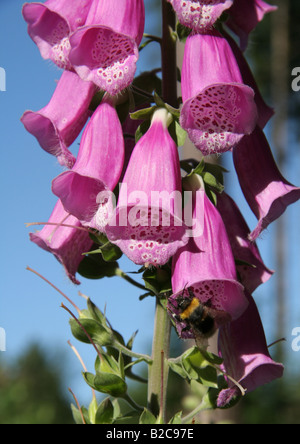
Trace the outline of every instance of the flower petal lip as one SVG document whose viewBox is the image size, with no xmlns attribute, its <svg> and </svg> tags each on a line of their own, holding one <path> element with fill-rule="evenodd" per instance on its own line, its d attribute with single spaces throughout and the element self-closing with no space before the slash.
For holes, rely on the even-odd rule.
<svg viewBox="0 0 300 444">
<path fill-rule="evenodd" d="M 136 145 L 131 156 L 120 190 L 119 199 L 115 214 L 114 224 L 107 224 L 106 233 L 110 241 L 117 244 L 122 251 L 135 263 L 139 265 L 149 264 L 155 266 L 166 264 L 179 247 L 187 243 L 185 238 L 186 228 L 183 222 L 177 216 L 178 202 L 182 207 L 181 179 L 180 164 L 177 146 L 169 134 L 167 127 L 168 114 L 165 109 L 159 109 L 154 115 L 151 127 Z M 154 195 L 159 197 L 158 201 L 151 200 Z"/>
<path fill-rule="evenodd" d="M 79 265 L 83 258 L 82 254 L 89 251 L 93 244 L 87 232 L 76 229 L 81 226 L 80 222 L 73 216 L 68 214 L 63 207 L 61 201 L 58 201 L 50 217 L 49 222 L 57 224 L 58 226 L 47 225 L 40 231 L 35 233 L 30 233 L 30 240 L 36 244 L 41 248 L 53 254 L 59 262 L 63 265 L 70 280 L 77 285 L 81 283 L 75 277 Z M 75 227 L 73 228 L 59 226 L 59 225 L 64 223 Z"/>
<path fill-rule="evenodd" d="M 66 211 L 72 214 L 84 224 L 91 225 L 99 205 L 97 198 L 98 194 L 103 191 L 113 191 L 119 180 L 123 168 L 125 152 L 122 128 L 116 110 L 107 97 L 103 101 L 99 106 L 94 113 L 83 134 L 76 162 L 72 170 L 63 173 L 53 180 L 52 185 L 52 190 L 54 194 L 60 198 Z"/>
<path fill-rule="evenodd" d="M 234 55 L 226 39 L 216 31 L 212 31 L 204 35 L 196 34 L 188 37 L 185 49 L 182 73 L 182 88 L 183 106 L 181 112 L 181 124 L 187 131 L 191 140 L 204 155 L 228 151 L 238 144 L 245 134 L 251 134 L 255 127 L 258 119 L 257 109 L 254 98 L 254 90 L 243 83 L 243 79 Z"/>
<path fill-rule="evenodd" d="M 74 0 L 71 2 L 68 0 L 49 0 L 44 3 L 37 2 L 31 3 L 26 3 L 23 7 L 23 16 L 28 25 L 28 32 L 33 41 L 36 43 L 44 59 L 50 59 L 59 67 L 65 69 L 73 69 L 68 58 L 70 48 L 69 35 L 79 27 L 84 25 L 92 0 Z"/>
<path fill-rule="evenodd" d="M 221 215 L 226 228 L 234 256 L 236 260 L 244 261 L 246 265 L 237 265 L 237 270 L 244 286 L 251 294 L 262 284 L 267 282 L 275 272 L 267 268 L 262 259 L 256 243 L 249 240 L 250 230 L 245 220 L 238 207 L 232 198 L 224 192 L 218 195 L 217 204 L 217 208 Z"/>
<path fill-rule="evenodd" d="M 284 368 L 282 364 L 274 362 L 270 356 L 263 327 L 257 307 L 253 298 L 249 293 L 246 293 L 249 304 L 248 308 L 240 318 L 221 327 L 219 334 L 219 353 L 225 362 L 221 365 L 225 372 L 239 382 L 247 392 L 251 392 L 260 386 L 268 383 L 283 376 Z M 228 381 L 230 388 L 221 392 L 219 396 L 218 403 L 218 407 L 225 407 L 235 395 L 239 394 L 239 389 L 230 381 Z"/>
<path fill-rule="evenodd" d="M 125 2 L 119 2 L 119 0 L 111 0 L 108 2 L 93 2 L 85 26 L 77 30 L 70 38 L 71 47 L 70 60 L 75 69 L 82 79 L 92 81 L 100 88 L 108 92 L 112 95 L 116 95 L 132 83 L 136 70 L 136 65 L 139 55 L 138 47 L 142 39 L 145 25 L 145 10 L 143 0 L 129 0 Z"/>
<path fill-rule="evenodd" d="M 68 148 L 77 138 L 84 126 L 90 115 L 89 105 L 96 90 L 93 83 L 82 81 L 75 72 L 68 71 L 64 71 L 58 83 L 54 93 L 49 103 L 38 112 L 26 111 L 21 119 L 27 131 L 36 137 L 41 147 L 47 152 L 57 157 L 61 165 L 66 166 L 69 168 L 74 165 L 75 159 Z"/>
<path fill-rule="evenodd" d="M 212 28 L 214 24 L 219 18 L 225 10 L 229 9 L 233 5 L 233 0 L 168 0 L 172 5 L 177 15 L 178 19 L 182 25 L 190 28 L 199 33 L 204 32 Z"/>
<path fill-rule="evenodd" d="M 295 186 L 290 183 L 283 177 L 278 168 L 267 140 L 262 130 L 258 126 L 253 134 L 244 138 L 240 144 L 234 149 L 233 154 L 234 163 L 241 188 L 248 204 L 258 220 L 258 224 L 254 230 L 250 233 L 249 238 L 251 241 L 255 241 L 269 225 L 277 219 L 286 211 L 287 207 L 300 199 L 300 188 Z"/>
</svg>

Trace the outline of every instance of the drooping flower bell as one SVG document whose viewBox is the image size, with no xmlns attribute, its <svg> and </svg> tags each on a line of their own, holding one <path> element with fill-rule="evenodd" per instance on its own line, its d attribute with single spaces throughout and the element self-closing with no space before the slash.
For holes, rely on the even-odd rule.
<svg viewBox="0 0 300 444">
<path fill-rule="evenodd" d="M 31 3 L 26 3 L 23 8 L 23 16 L 28 25 L 28 33 L 39 49 L 41 54 L 44 59 L 50 59 L 59 67 L 65 69 L 72 69 L 69 59 L 70 46 L 69 37 L 77 28 L 83 26 L 87 17 L 92 0 L 48 0 L 44 3 L 37 2 Z"/>
<path fill-rule="evenodd" d="M 183 107 L 181 111 L 181 125 L 188 133 L 191 140 L 204 155 L 226 152 L 238 144 L 244 135 L 251 134 L 257 124 L 257 110 L 254 99 L 254 91 L 248 86 L 244 84 L 238 65 L 228 42 L 216 30 L 204 35 L 198 34 L 189 36 L 186 43 L 182 73 L 182 89 Z"/>
<path fill-rule="evenodd" d="M 250 230 L 245 220 L 238 207 L 232 198 L 224 192 L 218 196 L 217 207 L 223 219 L 231 245 L 235 260 L 237 261 L 237 270 L 242 283 L 247 290 L 252 294 L 261 284 L 265 283 L 270 279 L 274 272 L 268 269 L 262 259 L 257 244 L 249 240 Z"/>
<path fill-rule="evenodd" d="M 121 124 L 112 100 L 106 95 L 94 113 L 83 134 L 76 163 L 72 169 L 61 174 L 53 180 L 52 187 L 53 193 L 60 198 L 66 210 L 84 224 L 102 231 L 111 216 L 113 210 L 111 198 L 112 192 L 118 183 L 124 165 L 124 141 Z M 104 200 L 100 199 L 99 194 L 106 195 Z"/>
<path fill-rule="evenodd" d="M 233 38 L 228 34 L 223 32 L 223 34 L 230 45 L 239 67 L 244 83 L 249 86 L 254 90 L 255 96 L 255 102 L 257 107 L 258 115 L 258 120 L 257 124 L 261 129 L 265 129 L 264 128 L 274 114 L 274 109 L 267 105 L 262 96 L 252 72 L 246 59 L 243 54 L 241 50 Z"/>
<path fill-rule="evenodd" d="M 224 371 L 233 378 L 249 393 L 259 387 L 283 376 L 284 369 L 283 365 L 273 361 L 269 353 L 263 328 L 259 313 L 254 300 L 250 294 L 247 294 L 249 304 L 248 308 L 242 316 L 238 319 L 221 327 L 219 337 L 219 354 L 223 358 L 224 362 L 222 366 Z M 240 394 L 239 388 L 228 379 L 229 388 L 220 392 L 217 404 L 221 408 L 229 404 L 232 399 Z"/>
<path fill-rule="evenodd" d="M 229 319 L 237 319 L 246 310 L 248 303 L 245 297 L 243 286 L 238 282 L 233 254 L 226 230 L 220 214 L 204 192 L 203 183 L 196 194 L 193 199 L 193 218 L 196 219 L 198 214 L 204 213 L 203 228 L 202 236 L 191 237 L 188 244 L 176 252 L 173 258 L 172 275 L 172 284 L 173 294 L 169 300 L 169 311 L 175 315 L 180 314 L 178 310 L 178 298 L 190 298 L 190 291 L 204 305 L 212 309 L 220 311 L 229 315 Z M 185 322 L 177 322 L 177 330 L 180 336 L 186 339 L 195 337 L 193 333 Z"/>
<path fill-rule="evenodd" d="M 281 174 L 276 164 L 266 137 L 261 129 L 258 126 L 251 136 L 245 137 L 241 142 L 234 150 L 233 155 L 235 168 L 237 173 L 240 185 L 246 199 L 251 209 L 259 221 L 257 226 L 249 236 L 250 240 L 255 241 L 267 227 L 284 213 L 288 206 L 294 203 L 300 199 L 300 188 L 289 183 Z"/>
<path fill-rule="evenodd" d="M 176 251 L 187 242 L 185 235 L 186 229 L 181 219 L 182 208 L 181 175 L 178 150 L 168 131 L 171 115 L 164 109 L 159 109 L 154 114 L 151 126 L 147 133 L 141 138 L 135 147 L 130 159 L 120 190 L 119 199 L 115 215 L 106 228 L 106 234 L 110 241 L 118 245 L 121 250 L 135 263 L 139 265 L 150 265 L 157 266 L 166 264 Z"/>
<path fill-rule="evenodd" d="M 234 0 L 168 0 L 172 5 L 177 15 L 179 22 L 183 25 L 192 29 L 196 32 L 204 32 L 210 29 L 219 18 L 223 12 L 232 6 Z"/>
<path fill-rule="evenodd" d="M 41 231 L 30 234 L 30 240 L 43 249 L 53 254 L 56 258 L 64 267 L 69 278 L 73 283 L 77 285 L 81 283 L 76 279 L 76 273 L 80 264 L 84 257 L 83 254 L 88 252 L 91 250 L 93 243 L 89 236 L 89 233 L 78 229 L 81 225 L 79 221 L 76 218 L 65 211 L 61 202 L 58 201 L 48 222 L 55 225 L 46 225 Z M 66 227 L 61 225 L 69 225 L 70 227 Z"/>
<path fill-rule="evenodd" d="M 77 138 L 84 126 L 91 113 L 89 107 L 95 91 L 94 83 L 82 81 L 75 72 L 66 71 L 62 74 L 55 91 L 48 105 L 37 112 L 30 111 L 26 111 L 21 119 L 27 131 L 36 137 L 41 147 L 47 152 L 56 156 L 61 165 L 70 168 L 75 164 L 75 158 L 68 148 Z"/>
<path fill-rule="evenodd" d="M 139 54 L 138 48 L 143 36 L 145 21 L 144 0 L 130 0 L 122 1 L 116 0 L 102 1 L 94 0 L 88 15 L 85 26 L 77 30 L 70 38 L 71 45 L 70 60 L 75 69 L 83 80 L 92 81 L 101 89 L 115 95 L 130 85 L 133 81 L 136 69 L 136 64 Z"/>
<path fill-rule="evenodd" d="M 235 0 L 232 6 L 229 11 L 229 19 L 226 24 L 233 31 L 239 36 L 240 40 L 240 44 L 242 51 L 246 50 L 248 43 L 248 36 L 263 19 L 266 14 L 277 10 L 277 7 L 269 4 L 262 0 Z"/>
</svg>

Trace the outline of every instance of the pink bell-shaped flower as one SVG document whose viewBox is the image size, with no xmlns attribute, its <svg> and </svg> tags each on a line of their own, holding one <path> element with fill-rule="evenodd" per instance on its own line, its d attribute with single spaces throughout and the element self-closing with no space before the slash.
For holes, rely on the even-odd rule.
<svg viewBox="0 0 300 444">
<path fill-rule="evenodd" d="M 76 139 L 82 130 L 91 113 L 89 107 L 95 91 L 94 83 L 82 81 L 75 72 L 66 71 L 62 74 L 55 91 L 48 105 L 38 112 L 26 111 L 21 119 L 27 131 L 36 137 L 41 147 L 47 152 L 56 156 L 61 165 L 71 169 L 76 160 L 68 148 Z"/>
<path fill-rule="evenodd" d="M 281 174 L 276 164 L 266 137 L 261 129 L 258 126 L 251 136 L 245 137 L 239 145 L 233 151 L 234 164 L 243 193 L 251 209 L 259 221 L 257 226 L 249 236 L 250 240 L 255 241 L 267 227 L 284 213 L 288 206 L 294 203 L 300 199 L 300 188 L 292 185 Z"/>
<path fill-rule="evenodd" d="M 80 230 L 76 227 L 81 227 L 80 223 L 76 218 L 65 211 L 61 202 L 59 200 L 48 222 L 55 225 L 46 225 L 41 231 L 30 234 L 30 240 L 43 249 L 53 254 L 59 262 L 63 265 L 68 276 L 73 283 L 79 284 L 79 282 L 75 276 L 79 266 L 84 257 L 83 254 L 88 252 L 91 250 L 93 243 L 89 236 L 88 232 Z M 60 224 L 70 225 L 70 227 L 60 226 Z"/>
<path fill-rule="evenodd" d="M 196 218 L 199 213 L 204 212 L 203 236 L 191 237 L 188 244 L 176 252 L 173 258 L 172 275 L 172 284 L 173 294 L 169 301 L 169 310 L 176 315 L 180 314 L 175 310 L 178 306 L 178 296 L 189 298 L 190 290 L 201 304 L 215 310 L 229 314 L 230 319 L 237 319 L 246 310 L 248 303 L 245 297 L 243 286 L 238 282 L 233 254 L 226 230 L 220 214 L 204 192 L 197 192 L 194 198 L 194 207 L 193 217 Z M 185 339 L 194 337 L 193 332 L 189 330 L 185 322 L 179 322 L 177 328 L 179 335 Z"/>
<path fill-rule="evenodd" d="M 240 37 L 240 44 L 242 51 L 246 50 L 248 43 L 248 36 L 255 28 L 264 18 L 265 14 L 272 12 L 277 10 L 277 7 L 269 4 L 262 0 L 234 0 L 233 5 L 229 11 L 229 19 L 226 24 L 233 31 Z"/>
<path fill-rule="evenodd" d="M 172 5 L 177 15 L 179 22 L 183 25 L 192 29 L 196 32 L 202 33 L 212 28 L 214 24 L 219 18 L 223 12 L 232 6 L 234 0 L 168 0 Z"/>
<path fill-rule="evenodd" d="M 147 133 L 141 138 L 135 147 L 130 159 L 120 190 L 119 199 L 115 215 L 106 228 L 106 234 L 110 241 L 118 245 L 121 250 L 135 263 L 139 265 L 150 265 L 157 266 L 166 264 L 176 251 L 187 242 L 185 235 L 186 229 L 181 219 L 182 208 L 181 177 L 178 149 L 168 131 L 168 127 L 170 115 L 165 109 L 159 109 L 154 114 L 151 126 Z"/>
<path fill-rule="evenodd" d="M 113 203 L 109 199 L 120 178 L 122 172 L 124 161 L 124 141 L 121 124 L 114 106 L 109 97 L 105 97 L 94 113 L 83 134 L 76 163 L 72 169 L 61 174 L 53 180 L 52 187 L 53 193 L 60 198 L 64 206 L 65 210 L 77 218 L 85 225 L 96 228 L 102 231 L 111 216 Z M 106 193 L 106 197 L 105 202 L 99 199 L 100 193 Z"/>
<path fill-rule="evenodd" d="M 251 294 L 262 284 L 268 281 L 274 273 L 266 267 L 262 259 L 256 243 L 249 240 L 250 230 L 243 216 L 233 199 L 224 192 L 218 196 L 217 208 L 221 215 L 225 225 L 235 259 L 237 262 L 237 270 L 243 285 Z"/>
<path fill-rule="evenodd" d="M 88 15 L 85 26 L 77 30 L 70 38 L 71 45 L 70 60 L 75 69 L 83 80 L 92 81 L 101 89 L 106 91 L 113 95 L 117 94 L 131 84 L 134 78 L 139 53 L 138 48 L 143 36 L 145 21 L 144 0 L 128 0 L 124 1 L 116 0 L 102 1 L 94 0 Z"/>
<path fill-rule="evenodd" d="M 69 37 L 77 28 L 83 26 L 87 17 L 92 0 L 49 0 L 44 3 L 37 2 L 31 3 L 26 3 L 23 8 L 23 16 L 28 25 L 28 33 L 39 49 L 41 54 L 44 59 L 50 59 L 59 67 L 65 69 L 72 69 L 69 59 L 70 46 Z"/>
<path fill-rule="evenodd" d="M 237 62 L 228 42 L 216 30 L 204 35 L 198 34 L 189 36 L 186 43 L 182 73 L 182 90 L 183 106 L 181 112 L 181 125 L 188 133 L 191 140 L 204 155 L 226 152 L 236 146 L 245 135 L 251 134 L 257 124 L 257 110 L 254 99 L 254 91 L 248 86 L 244 84 Z"/>
<path fill-rule="evenodd" d="M 254 300 L 250 294 L 246 294 L 249 301 L 249 307 L 242 316 L 238 319 L 221 327 L 219 335 L 219 354 L 223 358 L 224 362 L 222 366 L 224 371 L 233 378 L 249 393 L 259 387 L 283 376 L 284 369 L 283 365 L 273 361 L 269 353 L 263 328 L 259 313 Z M 228 379 L 229 388 L 221 391 L 218 400 L 218 407 L 224 407 L 229 404 L 232 399 L 240 394 L 240 389 Z"/>
</svg>

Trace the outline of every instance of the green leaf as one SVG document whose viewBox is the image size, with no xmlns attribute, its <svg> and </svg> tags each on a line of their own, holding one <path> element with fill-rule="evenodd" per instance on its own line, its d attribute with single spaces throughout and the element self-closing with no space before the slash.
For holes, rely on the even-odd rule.
<svg viewBox="0 0 300 444">
<path fill-rule="evenodd" d="M 186 42 L 187 38 L 191 33 L 192 31 L 191 29 L 186 27 L 180 23 L 178 21 L 176 28 L 176 30 L 179 40 L 184 43 Z"/>
<path fill-rule="evenodd" d="M 103 393 L 108 394 L 114 397 L 122 397 L 126 394 L 127 390 L 127 385 L 125 381 L 119 376 L 111 373 L 107 373 L 101 372 L 103 373 L 96 373 L 94 380 L 95 390 Z"/>
<path fill-rule="evenodd" d="M 153 114 L 157 108 L 156 106 L 153 106 L 148 108 L 142 109 L 130 114 L 131 119 L 134 120 L 151 120 Z"/>
<path fill-rule="evenodd" d="M 184 379 L 186 379 L 186 373 L 181 364 L 175 363 L 171 361 L 169 361 L 169 366 L 172 371 L 180 376 Z"/>
<path fill-rule="evenodd" d="M 213 365 L 205 358 L 213 359 L 213 355 L 209 354 L 202 353 L 196 346 L 186 352 L 182 357 L 182 366 L 186 373 L 189 378 L 198 381 L 207 387 L 217 388 L 218 386 L 217 371 Z"/>
<path fill-rule="evenodd" d="M 139 424 L 143 425 L 146 424 L 155 424 L 157 423 L 157 419 L 150 411 L 145 408 L 143 412 L 140 417 L 139 422 Z"/>
<path fill-rule="evenodd" d="M 88 312 L 94 320 L 98 322 L 103 326 L 107 326 L 107 323 L 105 315 L 104 315 L 92 301 L 90 298 L 88 298 L 87 303 L 88 308 Z"/>
<path fill-rule="evenodd" d="M 88 279 L 95 280 L 102 279 L 106 277 L 112 277 L 116 276 L 116 272 L 119 268 L 118 262 L 106 262 L 100 254 L 98 255 L 90 255 L 86 256 L 80 264 L 78 269 L 78 273 L 83 277 Z"/>
<path fill-rule="evenodd" d="M 182 423 L 182 411 L 177 413 L 173 416 L 173 417 L 169 422 L 169 424 L 174 425 L 181 425 Z"/>
<path fill-rule="evenodd" d="M 113 335 L 109 332 L 98 322 L 92 319 L 82 318 L 84 319 L 80 319 L 80 323 L 84 329 L 84 330 L 79 326 L 75 319 L 70 319 L 70 324 L 72 333 L 75 338 L 81 342 L 87 344 L 91 344 L 89 339 L 84 331 L 85 330 L 89 335 L 95 344 L 102 346 L 106 346 L 113 343 Z"/>
<path fill-rule="evenodd" d="M 109 398 L 106 398 L 100 405 L 96 413 L 95 420 L 95 424 L 98 425 L 108 424 L 112 424 L 114 419 L 114 408 L 112 403 Z"/>
<path fill-rule="evenodd" d="M 146 269 L 143 275 L 143 279 L 145 283 L 145 288 L 150 291 L 157 295 L 163 294 L 172 291 L 171 275 L 170 271 L 167 267 L 163 267 L 159 269 Z"/>
<path fill-rule="evenodd" d="M 175 142 L 178 147 L 182 147 L 185 144 L 187 136 L 187 133 L 180 125 L 175 119 L 170 125 L 169 128 L 169 132 L 171 136 Z"/>
<path fill-rule="evenodd" d="M 91 424 L 95 424 L 96 417 L 96 413 L 98 408 L 98 404 L 96 399 L 94 396 L 93 398 L 88 409 L 89 419 Z"/>
<path fill-rule="evenodd" d="M 80 425 L 84 425 L 81 414 L 78 408 L 73 404 L 71 404 L 71 409 L 73 417 L 75 424 Z M 90 424 L 88 412 L 86 408 L 85 407 L 81 407 L 81 410 L 86 424 L 88 425 Z"/>
<path fill-rule="evenodd" d="M 154 92 L 154 98 L 156 105 L 160 108 L 165 108 L 165 103 L 161 97 L 156 93 L 158 92 Z"/>
<path fill-rule="evenodd" d="M 105 262 L 114 262 L 121 258 L 123 254 L 121 250 L 115 245 L 110 242 L 109 241 L 105 235 L 101 233 L 94 233 L 89 235 L 94 242 L 101 247 L 85 254 L 90 255 L 101 254 Z"/>
<path fill-rule="evenodd" d="M 151 124 L 152 123 L 148 120 L 149 121 L 144 121 L 138 128 L 135 135 L 135 139 L 136 143 L 144 136 L 149 129 Z"/>
<path fill-rule="evenodd" d="M 224 185 L 220 182 L 217 179 L 214 175 L 209 172 L 204 172 L 202 176 L 205 183 L 207 185 L 211 187 L 218 192 L 221 193 L 224 191 Z"/>
</svg>

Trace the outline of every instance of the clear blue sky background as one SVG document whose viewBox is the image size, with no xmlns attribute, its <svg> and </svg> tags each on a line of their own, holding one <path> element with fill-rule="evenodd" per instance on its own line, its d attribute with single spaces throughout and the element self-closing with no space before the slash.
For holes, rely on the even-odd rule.
<svg viewBox="0 0 300 444">
<path fill-rule="evenodd" d="M 19 119 L 26 109 L 38 110 L 47 104 L 55 88 L 55 81 L 62 74 L 54 65 L 42 59 L 38 50 L 27 34 L 27 28 L 21 14 L 22 0 L 1 0 L 0 7 L 1 24 L 0 31 L 0 66 L 5 68 L 7 76 L 7 92 L 0 92 L 0 136 L 1 158 L 0 190 L 1 196 L 1 233 L 0 326 L 5 328 L 7 335 L 7 351 L 4 358 L 13 359 L 25 349 L 27 345 L 34 341 L 40 342 L 45 350 L 62 349 L 66 355 L 68 383 L 79 396 L 82 403 L 88 392 L 80 377 L 81 367 L 67 345 L 67 340 L 71 338 L 67 313 L 60 308 L 62 298 L 53 290 L 25 269 L 27 265 L 39 271 L 83 308 L 85 302 L 77 295 L 78 289 L 68 282 L 61 267 L 53 257 L 29 242 L 28 233 L 25 222 L 47 220 L 56 202 L 56 197 L 51 194 L 51 181 L 62 171 L 56 160 L 41 149 L 35 139 L 25 131 Z M 134 331 L 139 330 L 135 350 L 143 352 L 149 351 L 153 326 L 154 300 L 148 299 L 140 303 L 137 299 L 141 292 L 116 278 L 93 282 L 83 279 L 80 290 L 91 297 L 102 310 L 107 303 L 108 320 L 128 339 Z M 292 328 L 300 325 L 299 290 L 300 286 L 299 263 L 299 253 L 300 237 L 298 204 L 288 210 L 290 257 L 288 269 L 288 296 L 290 303 L 286 349 L 290 350 Z M 276 277 L 258 291 L 257 296 L 267 331 L 269 343 L 277 339 L 273 306 Z M 269 267 L 276 268 L 274 253 L 273 226 L 260 243 L 263 255 Z M 228 184 L 228 188 L 238 201 L 252 229 L 257 221 L 248 209 L 235 180 Z M 299 169 L 299 148 L 291 139 L 291 147 L 295 146 L 288 171 L 289 179 L 300 186 Z M 155 52 L 159 50 L 155 43 L 153 48 L 146 49 L 138 67 L 138 71 L 157 66 Z M 76 343 L 91 371 L 95 354 L 88 347 Z M 289 354 L 288 369 L 299 368 L 300 354 Z M 145 0 L 148 11 L 147 33 L 157 24 L 152 22 L 151 0 Z M 126 259 L 121 261 L 121 267 L 126 271 L 137 269 Z M 227 154 L 226 161 L 232 170 L 231 159 Z"/>
</svg>

